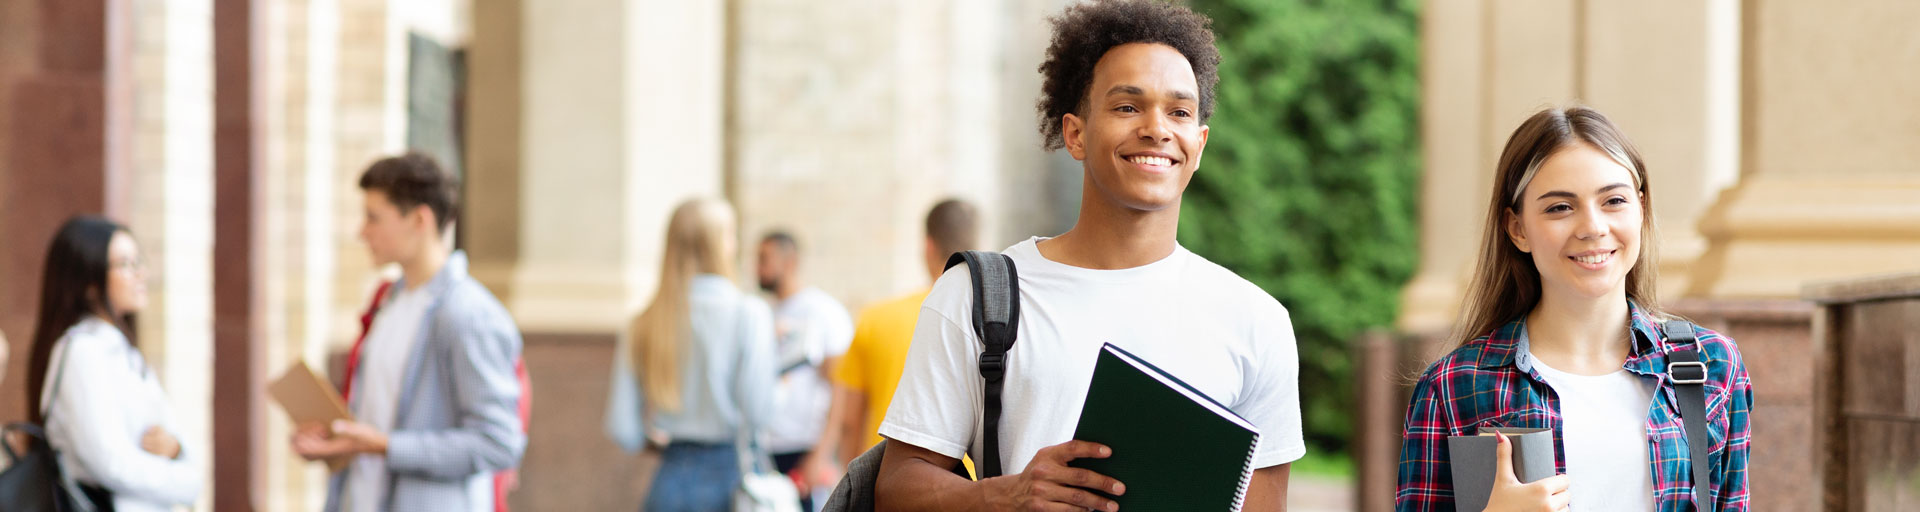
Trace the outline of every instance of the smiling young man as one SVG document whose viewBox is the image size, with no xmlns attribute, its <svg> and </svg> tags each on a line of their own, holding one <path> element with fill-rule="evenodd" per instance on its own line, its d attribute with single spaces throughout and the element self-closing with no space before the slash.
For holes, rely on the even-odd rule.
<svg viewBox="0 0 1920 512">
<path fill-rule="evenodd" d="M 1046 148 L 1065 148 L 1084 167 L 1082 199 L 1076 226 L 1055 238 L 1032 238 L 1006 249 L 1018 269 L 1021 319 L 1008 363 L 999 436 L 1004 475 L 972 482 L 949 472 L 963 453 L 981 461 L 981 378 L 975 363 L 983 345 L 971 326 L 972 288 L 967 269 L 953 269 L 941 277 L 924 303 L 903 375 L 879 433 L 895 442 L 884 453 L 875 494 L 877 509 L 890 510 L 1118 510 L 1116 504 L 1085 489 L 1125 494 L 1124 482 L 1067 465 L 1072 459 L 1110 456 L 1114 448 L 1071 440 L 1100 346 L 1111 342 L 1167 371 L 1256 424 L 1261 430 L 1245 511 L 1284 510 L 1288 464 L 1305 454 L 1299 416 L 1295 341 L 1286 309 L 1261 289 L 1176 243 L 1181 195 L 1203 158 L 1218 60 L 1208 19 L 1183 7 L 1148 1 L 1102 1 L 1071 6 L 1053 20 L 1054 36 L 1041 70 L 1045 78 L 1039 106 Z"/>
</svg>

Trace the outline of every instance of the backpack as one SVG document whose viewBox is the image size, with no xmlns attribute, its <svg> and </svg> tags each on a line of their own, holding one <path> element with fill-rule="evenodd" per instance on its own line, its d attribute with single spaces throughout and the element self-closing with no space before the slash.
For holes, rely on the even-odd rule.
<svg viewBox="0 0 1920 512">
<path fill-rule="evenodd" d="M 58 452 L 51 447 L 46 434 L 40 425 L 20 422 L 9 424 L 0 429 L 0 446 L 7 456 L 8 464 L 0 473 L 0 502 L 5 510 L 41 512 L 89 512 L 112 507 L 111 496 L 103 492 L 96 496 L 83 489 L 61 465 Z M 63 351 L 60 359 L 52 364 L 53 378 L 52 389 L 48 396 L 56 397 L 65 372 L 64 364 L 67 354 Z M 17 453 L 10 438 L 17 434 L 26 440 L 25 451 Z M 52 403 L 42 404 L 43 426 L 46 417 L 51 415 Z"/>
<path fill-rule="evenodd" d="M 964 251 L 950 256 L 946 269 L 965 262 L 971 275 L 974 303 L 972 322 L 975 331 L 981 338 L 983 350 L 978 359 L 978 367 L 983 379 L 983 460 L 976 466 L 982 479 L 1001 476 L 998 429 L 1008 353 L 1016 340 L 1020 308 L 1017 271 L 1011 258 L 1001 253 L 985 251 Z M 823 509 L 829 512 L 865 512 L 874 510 L 873 496 L 880 464 L 890 440 L 884 440 L 850 462 L 842 479 L 833 491 Z M 952 472 L 967 478 L 964 466 L 956 464 Z"/>
</svg>

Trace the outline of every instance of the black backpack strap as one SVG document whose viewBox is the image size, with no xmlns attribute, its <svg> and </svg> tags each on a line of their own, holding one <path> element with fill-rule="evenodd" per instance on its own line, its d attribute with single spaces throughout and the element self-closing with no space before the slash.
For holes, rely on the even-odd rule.
<svg viewBox="0 0 1920 512">
<path fill-rule="evenodd" d="M 972 324 L 976 333 L 981 337 L 984 348 L 978 359 L 979 371 L 984 380 L 983 393 L 983 460 L 976 466 L 982 479 L 1001 476 L 1002 467 L 999 449 L 998 430 L 1008 353 L 1016 340 L 1020 306 L 1017 273 L 1013 260 L 1001 253 L 985 251 L 963 251 L 951 255 L 945 267 L 949 269 L 960 263 L 967 263 L 971 275 L 974 301 Z"/>
<path fill-rule="evenodd" d="M 1684 320 L 1669 320 L 1662 325 L 1669 344 L 1675 346 L 1667 355 L 1667 376 L 1673 387 L 1682 418 L 1692 469 L 1695 510 L 1706 511 L 1714 509 L 1710 494 L 1709 456 L 1710 444 L 1706 421 L 1706 398 L 1703 385 L 1708 374 L 1706 364 L 1702 361 L 1696 343 L 1696 326 Z"/>
</svg>

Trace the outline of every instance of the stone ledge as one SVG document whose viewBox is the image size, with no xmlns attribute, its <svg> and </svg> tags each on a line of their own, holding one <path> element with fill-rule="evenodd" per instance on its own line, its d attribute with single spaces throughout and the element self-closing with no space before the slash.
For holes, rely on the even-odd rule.
<svg viewBox="0 0 1920 512">
<path fill-rule="evenodd" d="M 1822 305 L 1920 297 L 1920 272 L 1901 274 L 1890 274 L 1849 280 L 1812 283 L 1803 286 L 1801 297 Z"/>
</svg>

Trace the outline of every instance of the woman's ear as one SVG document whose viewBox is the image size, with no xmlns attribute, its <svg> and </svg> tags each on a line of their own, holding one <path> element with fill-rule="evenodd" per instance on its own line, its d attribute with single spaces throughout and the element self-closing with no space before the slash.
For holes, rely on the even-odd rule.
<svg viewBox="0 0 1920 512">
<path fill-rule="evenodd" d="M 1527 239 L 1521 224 L 1519 215 L 1509 208 L 1504 211 L 1504 218 L 1506 222 L 1507 233 L 1510 240 L 1518 250 L 1524 253 L 1531 253 L 1530 244 Z"/>
</svg>

